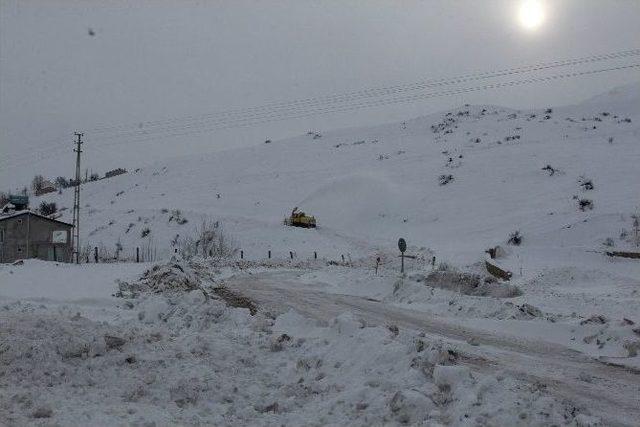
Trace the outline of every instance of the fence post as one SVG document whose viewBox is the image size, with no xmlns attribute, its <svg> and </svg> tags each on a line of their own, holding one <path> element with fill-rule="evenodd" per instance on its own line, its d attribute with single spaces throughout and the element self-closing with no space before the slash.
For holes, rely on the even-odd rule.
<svg viewBox="0 0 640 427">
<path fill-rule="evenodd" d="M 94 257 L 95 263 L 98 263 L 98 248 L 96 247 L 94 247 Z"/>
<path fill-rule="evenodd" d="M 242 249 L 240 252 L 240 258 L 243 259 L 244 258 L 244 254 Z"/>
<path fill-rule="evenodd" d="M 139 247 L 136 247 L 136 262 L 138 263 L 140 262 L 139 251 Z"/>
<path fill-rule="evenodd" d="M 268 259 L 271 259 L 271 250 L 268 250 Z"/>
</svg>

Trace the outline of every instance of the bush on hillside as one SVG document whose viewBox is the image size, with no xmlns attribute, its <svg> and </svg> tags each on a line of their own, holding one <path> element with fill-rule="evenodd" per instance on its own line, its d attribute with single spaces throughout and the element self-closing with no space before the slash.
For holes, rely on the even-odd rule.
<svg viewBox="0 0 640 427">
<path fill-rule="evenodd" d="M 39 210 L 39 211 L 41 215 L 48 216 L 53 214 L 57 212 L 57 207 L 55 202 L 48 203 L 44 201 L 40 203 Z"/>
<path fill-rule="evenodd" d="M 507 242 L 508 244 L 518 246 L 522 243 L 523 237 L 520 233 L 518 229 L 510 234 Z"/>
<path fill-rule="evenodd" d="M 56 184 L 58 188 L 67 188 L 70 186 L 70 182 L 67 178 L 60 176 L 55 179 L 55 184 Z"/>
<path fill-rule="evenodd" d="M 449 174 L 446 175 L 444 174 L 439 176 L 439 185 L 442 186 L 447 184 L 453 181 L 454 179 L 453 175 Z"/>
<path fill-rule="evenodd" d="M 549 172 L 549 176 L 553 176 L 557 171 L 555 168 L 548 164 L 546 166 L 541 169 Z"/>
<path fill-rule="evenodd" d="M 579 184 L 583 189 L 587 191 L 592 190 L 595 188 L 592 180 L 587 178 L 583 176 L 581 176 L 578 181 Z"/>
<path fill-rule="evenodd" d="M 41 175 L 35 175 L 32 181 L 31 187 L 34 193 L 38 193 L 42 188 L 45 180 L 43 176 Z"/>
<path fill-rule="evenodd" d="M 581 211 L 592 210 L 594 206 L 593 201 L 590 199 L 584 199 L 584 198 L 578 200 L 578 204 L 579 208 Z"/>
<path fill-rule="evenodd" d="M 189 236 L 176 236 L 173 242 L 185 259 L 189 259 L 197 256 L 218 258 L 216 259 L 230 258 L 234 256 L 238 250 L 237 246 L 233 240 L 228 236 L 224 232 L 217 222 L 204 220 L 200 226 L 196 228 L 194 234 Z"/>
<path fill-rule="evenodd" d="M 171 211 L 171 215 L 168 220 L 168 222 L 170 222 L 174 221 L 178 224 L 181 225 L 185 224 L 189 221 L 188 220 L 182 216 L 182 212 L 179 209 Z"/>
</svg>

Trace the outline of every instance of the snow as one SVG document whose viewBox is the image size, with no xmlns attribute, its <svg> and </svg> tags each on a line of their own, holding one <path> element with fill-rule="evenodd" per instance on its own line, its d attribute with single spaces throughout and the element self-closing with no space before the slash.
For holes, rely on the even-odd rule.
<svg viewBox="0 0 640 427">
<path fill-rule="evenodd" d="M 578 105 L 521 112 L 494 106 L 466 106 L 439 114 L 368 128 L 344 129 L 211 154 L 177 158 L 83 186 L 81 243 L 113 251 L 121 244 L 120 259 L 132 260 L 136 247 L 156 256 L 152 263 L 120 262 L 76 265 L 27 260 L 22 265 L 0 265 L 0 419 L 12 425 L 49 422 L 65 425 L 173 424 L 246 425 L 361 425 L 392 424 L 463 425 L 632 425 L 639 415 L 640 265 L 637 260 L 607 257 L 606 250 L 636 250 L 631 217 L 640 209 L 635 182 L 640 181 L 640 85 L 621 88 Z M 182 260 L 171 241 L 191 234 L 205 220 L 215 221 L 245 256 L 224 261 L 217 259 Z M 484 266 L 487 248 L 501 246 L 496 263 L 514 274 L 509 284 L 490 278 Z M 283 219 L 295 206 L 317 217 L 319 228 L 310 230 L 283 226 Z M 69 220 L 73 189 L 32 199 L 33 206 L 45 200 L 64 208 L 62 220 Z M 400 276 L 396 244 L 399 236 L 407 239 L 406 275 Z M 518 229 L 524 238 L 519 246 L 507 245 L 508 235 Z M 593 200 L 593 210 L 579 210 L 580 198 Z M 581 176 L 593 181 L 590 191 L 580 185 Z M 454 180 L 440 186 L 439 175 L 453 175 Z"/>
<path fill-rule="evenodd" d="M 526 420 L 527 426 L 559 422 L 571 407 L 552 398 L 542 390 L 531 394 L 515 379 L 475 373 L 460 365 L 456 347 L 439 341 L 431 342 L 418 333 L 381 326 L 368 326 L 351 313 L 343 313 L 327 323 L 307 319 L 291 311 L 274 318 L 262 313 L 252 317 L 247 309 L 229 307 L 218 299 L 209 299 L 199 290 L 174 293 L 144 293 L 135 298 L 116 301 L 122 311 L 131 315 L 115 314 L 110 320 L 95 320 L 90 307 L 97 301 L 74 301 L 74 311 L 64 311 L 47 299 L 4 302 L 1 308 L 0 404 L 3 420 L 11 424 L 26 424 L 42 419 L 64 425 L 163 424 L 248 424 L 257 425 L 318 423 L 368 425 L 372 423 L 401 424 L 423 423 L 467 425 L 475 421 L 501 424 L 510 420 Z M 56 272 L 55 264 L 35 265 L 31 262 L 19 267 Z M 63 281 L 51 283 L 62 295 L 69 291 Z M 504 403 L 517 400 L 522 402 L 522 407 Z M 196 267 L 179 264 L 186 271 Z"/>
<path fill-rule="evenodd" d="M 108 299 L 118 290 L 113 277 L 124 279 L 137 277 L 150 264 L 96 264 L 98 265 L 54 263 L 31 259 L 25 261 L 24 265 L 0 265 L 0 297 L 8 297 L 20 299 L 42 299 L 67 302 L 72 302 L 90 299 Z"/>
</svg>

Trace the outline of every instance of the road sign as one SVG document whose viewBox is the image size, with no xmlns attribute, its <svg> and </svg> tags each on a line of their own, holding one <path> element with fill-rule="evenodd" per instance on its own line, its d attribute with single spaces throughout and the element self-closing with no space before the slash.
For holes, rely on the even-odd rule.
<svg viewBox="0 0 640 427">
<path fill-rule="evenodd" d="M 398 241 L 398 247 L 401 253 L 400 258 L 401 256 L 401 273 L 404 274 L 404 257 L 405 257 L 404 253 L 406 250 L 406 242 L 404 238 L 400 238 Z"/>
<path fill-rule="evenodd" d="M 404 238 L 400 238 L 398 241 L 398 247 L 401 253 L 404 253 L 406 250 L 406 242 Z"/>
</svg>

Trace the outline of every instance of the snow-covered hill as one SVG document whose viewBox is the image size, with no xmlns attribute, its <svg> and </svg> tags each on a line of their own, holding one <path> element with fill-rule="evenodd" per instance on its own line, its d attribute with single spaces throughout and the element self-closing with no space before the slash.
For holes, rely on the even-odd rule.
<svg viewBox="0 0 640 427">
<path fill-rule="evenodd" d="M 206 217 L 220 222 L 249 259 L 264 258 L 270 248 L 277 257 L 294 250 L 300 258 L 317 253 L 332 259 L 347 254 L 353 258 L 393 249 L 398 238 L 405 237 L 413 248 L 431 248 L 439 258 L 469 263 L 482 258 L 485 248 L 505 242 L 511 232 L 519 229 L 524 237 L 524 248 L 569 248 L 598 249 L 609 237 L 617 247 L 631 244 L 619 238 L 623 228 L 631 234 L 632 216 L 640 207 L 639 177 L 640 147 L 640 85 L 622 87 L 575 106 L 536 110 L 516 111 L 494 106 L 467 106 L 433 115 L 376 127 L 313 132 L 292 139 L 211 154 L 178 158 L 107 180 L 83 185 L 82 238 L 84 245 L 114 247 L 119 240 L 126 253 L 136 247 L 153 246 L 162 256 L 173 252 L 170 242 L 177 235 L 186 235 Z M 303 230 L 283 226 L 282 220 L 296 206 L 318 217 L 318 230 Z M 40 198 L 71 208 L 73 192 L 70 188 L 61 195 L 50 195 Z M 181 225 L 170 219 L 176 208 L 189 221 Z M 579 200 L 592 200 L 593 208 L 580 209 Z M 594 188 L 588 191 L 581 182 L 591 180 Z M 94 155 L 87 145 L 86 156 Z M 142 237 L 144 228 L 151 232 Z"/>
</svg>

